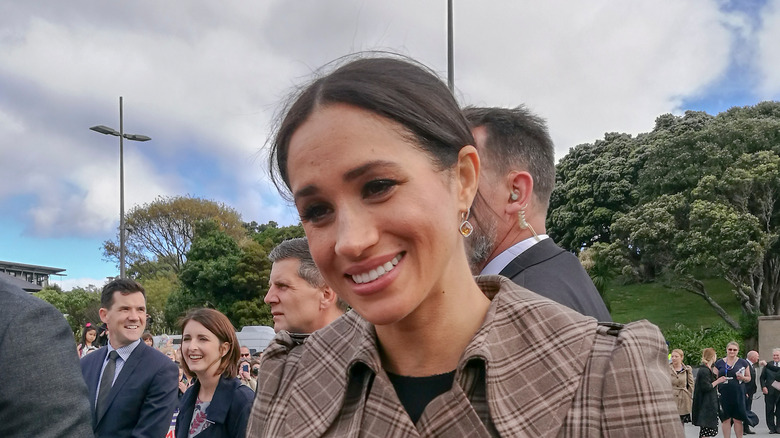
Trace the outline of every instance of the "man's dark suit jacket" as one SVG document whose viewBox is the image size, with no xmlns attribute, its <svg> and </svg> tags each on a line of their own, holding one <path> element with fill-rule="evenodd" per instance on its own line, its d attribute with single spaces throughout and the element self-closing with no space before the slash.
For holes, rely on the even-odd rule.
<svg viewBox="0 0 780 438">
<path fill-rule="evenodd" d="M 87 389 L 80 377 L 76 346 L 72 332 L 61 312 L 49 304 L 0 278 L 0 438 L 36 437 L 45 438 L 76 437 L 92 437 L 92 431 Z M 41 361 L 51 365 L 51 359 L 55 359 L 56 371 L 43 373 L 39 365 Z"/>
<path fill-rule="evenodd" d="M 776 380 L 780 372 L 780 368 L 774 366 L 774 361 L 768 361 L 767 365 L 764 367 L 760 376 L 760 383 L 762 388 L 768 388 L 768 395 L 776 395 L 780 392 L 772 386 L 772 382 Z"/>
<path fill-rule="evenodd" d="M 95 433 L 98 437 L 138 437 L 161 438 L 165 436 L 170 427 L 173 413 L 178 401 L 178 368 L 166 355 L 140 342 L 124 364 L 111 389 L 104 414 L 98 418 L 94 406 L 100 378 L 101 369 L 107 353 L 107 347 L 102 347 L 81 359 L 82 374 L 87 386 L 93 413 L 93 425 Z"/>
<path fill-rule="evenodd" d="M 749 368 L 751 379 L 746 385 L 746 395 L 752 399 L 753 395 L 757 392 L 757 378 L 755 368 L 753 364 L 749 360 L 745 359 L 749 364 Z"/>
<path fill-rule="evenodd" d="M 547 238 L 537 243 L 519 255 L 502 270 L 499 274 L 511 279 L 515 283 L 536 293 L 566 306 L 582 314 L 594 317 L 600 321 L 611 321 L 611 317 L 602 299 L 589 276 L 577 258 L 571 253 L 557 246 L 551 239 Z"/>
</svg>

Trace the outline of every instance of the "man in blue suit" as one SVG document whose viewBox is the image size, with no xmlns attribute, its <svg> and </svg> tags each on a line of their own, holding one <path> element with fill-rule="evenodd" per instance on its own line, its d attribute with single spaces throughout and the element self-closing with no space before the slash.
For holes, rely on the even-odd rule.
<svg viewBox="0 0 780 438">
<path fill-rule="evenodd" d="M 118 279 L 107 284 L 102 291 L 100 317 L 107 326 L 109 334 L 109 344 L 81 359 L 82 374 L 87 385 L 93 413 L 93 428 L 97 437 L 139 437 L 162 438 L 169 429 L 173 412 L 177 403 L 177 383 L 178 371 L 176 365 L 163 354 L 140 341 L 146 322 L 146 302 L 144 288 L 134 280 Z"/>
</svg>

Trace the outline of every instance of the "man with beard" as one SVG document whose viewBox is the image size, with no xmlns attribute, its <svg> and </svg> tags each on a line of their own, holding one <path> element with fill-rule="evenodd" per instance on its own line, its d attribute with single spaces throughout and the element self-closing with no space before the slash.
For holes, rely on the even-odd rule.
<svg viewBox="0 0 780 438">
<path fill-rule="evenodd" d="M 521 286 L 601 321 L 612 321 L 607 308 L 584 268 L 573 254 L 557 246 L 545 233 L 545 218 L 555 181 L 554 147 L 543 119 L 521 106 L 513 109 L 468 107 L 463 111 L 470 124 L 482 165 L 479 183 L 479 193 L 472 207 L 475 232 L 468 240 L 472 272 L 483 275 L 498 274 L 508 277 Z"/>
</svg>

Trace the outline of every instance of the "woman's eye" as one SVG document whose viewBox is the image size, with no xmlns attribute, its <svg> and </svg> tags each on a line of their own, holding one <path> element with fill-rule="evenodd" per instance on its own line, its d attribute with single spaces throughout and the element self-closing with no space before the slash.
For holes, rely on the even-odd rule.
<svg viewBox="0 0 780 438">
<path fill-rule="evenodd" d="M 362 193 L 364 197 L 373 197 L 385 194 L 386 193 L 395 186 L 397 185 L 397 181 L 386 179 L 379 179 L 368 182 L 363 188 Z"/>
<path fill-rule="evenodd" d="M 305 207 L 300 215 L 302 221 L 316 223 L 324 219 L 330 210 L 326 205 L 320 204 L 316 204 Z"/>
</svg>

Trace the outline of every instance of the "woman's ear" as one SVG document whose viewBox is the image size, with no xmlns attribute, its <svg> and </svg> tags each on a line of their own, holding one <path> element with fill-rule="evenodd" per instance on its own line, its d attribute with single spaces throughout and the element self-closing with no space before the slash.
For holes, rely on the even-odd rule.
<svg viewBox="0 0 780 438">
<path fill-rule="evenodd" d="M 229 342 L 223 342 L 220 347 L 220 357 L 223 357 L 228 353 L 230 346 Z"/>
<path fill-rule="evenodd" d="M 470 144 L 461 148 L 458 155 L 457 170 L 458 194 L 459 208 L 464 211 L 471 207 L 478 188 L 480 161 L 476 148 Z"/>
</svg>

